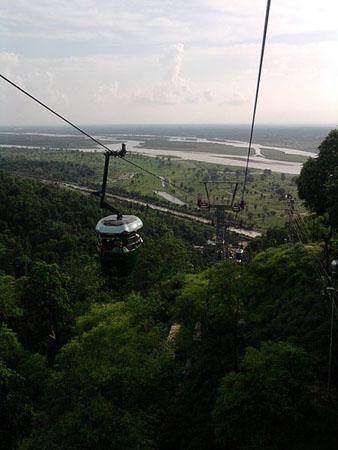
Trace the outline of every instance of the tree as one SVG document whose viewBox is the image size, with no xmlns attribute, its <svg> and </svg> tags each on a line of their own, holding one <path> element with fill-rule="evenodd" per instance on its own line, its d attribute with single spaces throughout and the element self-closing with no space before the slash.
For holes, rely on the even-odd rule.
<svg viewBox="0 0 338 450">
<path fill-rule="evenodd" d="M 42 391 L 45 385 L 46 373 L 44 359 L 39 355 L 32 355 L 25 351 L 19 342 L 14 332 L 3 323 L 0 327 L 0 441 L 3 448 L 10 449 L 17 448 L 18 443 L 30 432 L 32 415 L 34 407 L 38 402 Z"/>
<path fill-rule="evenodd" d="M 15 278 L 10 276 L 0 276 L 0 322 L 4 321 L 8 323 L 9 320 L 17 318 L 22 315 L 22 309 L 19 304 L 18 297 L 17 287 L 15 282 Z"/>
<path fill-rule="evenodd" d="M 166 405 L 173 393 L 175 376 L 174 360 L 170 350 L 165 344 L 165 335 L 160 327 L 154 326 L 146 330 L 134 323 L 134 316 L 128 312 L 128 306 L 123 301 L 107 305 L 94 305 L 89 313 L 78 320 L 79 337 L 74 339 L 63 347 L 56 360 L 56 367 L 51 378 L 42 409 L 36 417 L 34 430 L 30 438 L 22 445 L 22 449 L 82 449 L 151 450 L 157 447 L 159 425 L 165 416 Z"/>
<path fill-rule="evenodd" d="M 303 350 L 286 343 L 264 343 L 260 350 L 248 348 L 243 359 L 238 373 L 232 372 L 226 375 L 221 382 L 213 414 L 215 423 L 216 438 L 221 447 L 244 450 L 273 450 L 289 448 L 299 448 L 297 444 L 306 438 L 306 431 L 310 431 L 311 417 L 313 408 L 311 401 L 311 386 L 312 380 L 310 358 Z"/>
<path fill-rule="evenodd" d="M 301 199 L 305 200 L 306 206 L 318 214 L 322 214 L 328 212 L 330 215 L 331 224 L 337 226 L 336 219 L 338 208 L 337 196 L 335 194 L 338 181 L 337 179 L 338 155 L 338 129 L 333 129 L 319 146 L 319 153 L 317 158 L 310 158 L 304 164 L 300 175 L 297 180 L 298 192 Z"/>
<path fill-rule="evenodd" d="M 189 369 L 168 409 L 167 420 L 167 440 L 165 449 L 180 448 L 187 450 L 195 450 L 214 449 L 214 433 L 211 415 L 219 380 L 227 370 L 237 370 L 237 361 L 240 344 L 238 324 L 240 305 L 238 290 L 240 267 L 230 263 L 226 263 L 193 275 L 187 275 L 176 284 L 176 292 L 174 302 L 170 309 L 172 316 L 172 320 L 181 325 L 181 329 L 175 341 L 177 354 L 186 359 Z M 201 336 L 197 335 L 196 328 L 200 330 Z"/>
<path fill-rule="evenodd" d="M 327 376 L 327 347 L 329 340 L 329 324 L 330 316 L 325 297 L 321 293 L 322 280 L 318 275 L 318 267 L 321 249 L 319 245 L 285 245 L 258 253 L 246 267 L 241 280 L 241 295 L 244 307 L 244 317 L 247 336 L 249 345 L 258 345 L 264 341 L 280 341 L 289 340 L 305 349 L 314 358 L 317 374 L 324 383 Z M 334 355 L 333 362 L 333 370 L 335 374 L 338 367 L 338 358 Z"/>
<path fill-rule="evenodd" d="M 47 264 L 43 262 L 38 262 L 33 265 L 32 270 L 28 277 L 22 278 L 22 296 L 21 301 L 24 312 L 18 331 L 25 346 L 33 351 L 37 351 L 43 354 L 53 355 L 57 350 L 66 340 L 69 326 L 72 316 L 71 314 L 72 310 L 65 287 L 67 281 L 56 264 Z"/>
<path fill-rule="evenodd" d="M 327 189 L 328 205 L 327 210 L 330 220 L 330 224 L 334 227 L 332 228 L 338 229 L 338 163 L 332 172 L 332 177 L 331 175 L 327 185 Z"/>
<path fill-rule="evenodd" d="M 9 368 L 0 359 L 0 437 L 2 447 L 6 449 L 12 449 L 16 448 L 18 443 L 25 435 L 29 429 L 31 417 L 31 407 L 28 396 L 25 391 L 24 381 L 22 377 L 13 370 Z"/>
<path fill-rule="evenodd" d="M 134 289 L 136 288 L 142 292 L 152 287 L 161 281 L 174 275 L 180 271 L 186 270 L 189 265 L 189 254 L 181 239 L 177 238 L 172 232 L 165 232 L 156 238 L 149 239 L 144 245 L 137 268 L 130 278 L 131 283 Z"/>
</svg>

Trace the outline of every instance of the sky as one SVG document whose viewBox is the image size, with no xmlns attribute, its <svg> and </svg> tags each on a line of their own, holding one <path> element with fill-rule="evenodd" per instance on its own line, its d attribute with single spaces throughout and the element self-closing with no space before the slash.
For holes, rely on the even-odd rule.
<svg viewBox="0 0 338 450">
<path fill-rule="evenodd" d="M 68 118 L 80 124 L 226 123 L 250 123 L 252 113 L 266 4 L 266 0 L 0 0 L 0 72 Z M 266 48 L 257 115 L 257 124 L 285 124 L 338 125 L 338 0 L 272 0 Z M 60 122 L 0 79 L 0 125 L 54 125 Z"/>
</svg>

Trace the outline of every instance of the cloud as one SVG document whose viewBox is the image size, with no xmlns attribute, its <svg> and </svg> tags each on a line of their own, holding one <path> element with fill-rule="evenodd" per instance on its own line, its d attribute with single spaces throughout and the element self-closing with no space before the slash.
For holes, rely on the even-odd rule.
<svg viewBox="0 0 338 450">
<path fill-rule="evenodd" d="M 0 20 L 2 24 L 1 36 L 9 38 L 24 38 L 33 40 L 43 38 L 49 40 L 77 41 L 90 40 L 94 41 L 105 40 L 124 45 L 130 43 L 139 44 L 153 41 L 154 36 L 161 37 L 166 41 L 172 41 L 172 33 L 185 33 L 185 21 L 178 18 L 170 18 L 166 13 L 172 9 L 165 6 L 168 2 L 146 1 L 148 2 L 133 1 L 125 2 L 121 0 L 74 0 L 70 1 L 58 0 L 18 0 L 14 2 L 8 2 L 7 6 L 0 11 Z"/>
<path fill-rule="evenodd" d="M 31 66 L 27 64 L 27 60 L 19 55 L 10 53 L 0 53 L 0 62 L 2 69 L 2 73 L 8 78 L 24 89 L 28 91 L 43 87 L 43 95 L 51 102 L 60 104 L 60 103 L 68 103 L 68 98 L 63 91 L 58 88 L 58 83 L 56 82 L 55 75 L 45 66 L 43 69 L 39 64 Z"/>
<path fill-rule="evenodd" d="M 181 74 L 182 63 L 183 59 L 184 49 L 184 45 L 183 43 L 179 43 L 175 46 L 174 50 L 174 54 L 172 60 L 172 70 L 170 75 L 170 79 L 173 84 L 173 85 L 177 85 L 180 82 L 181 78 L 180 74 Z M 170 68 L 170 63 L 169 66 Z"/>
<path fill-rule="evenodd" d="M 131 0 L 127 2 L 120 0 L 18 0 L 7 3 L 0 11 L 1 35 L 8 42 L 25 39 L 34 42 L 38 40 L 77 42 L 92 41 L 98 47 L 104 42 L 136 50 L 142 47 L 173 44 L 177 42 L 184 42 L 192 46 L 224 46 L 239 43 L 258 42 L 261 38 L 265 9 L 265 2 L 261 0 L 244 0 L 228 2 L 221 0 L 144 0 Z M 337 0 L 326 0 L 325 5 L 313 0 L 301 0 L 296 3 L 292 0 L 281 0 L 271 5 L 269 35 L 271 39 L 282 39 L 285 43 L 298 33 L 328 32 L 328 38 L 334 38 L 338 8 Z M 30 42 L 24 42 L 21 47 L 27 49 Z"/>
<path fill-rule="evenodd" d="M 25 79 L 20 70 L 20 59 L 19 55 L 12 53 L 2 52 L 4 53 L 0 53 L 0 65 L 2 74 L 14 82 L 18 84 L 23 88 L 26 88 Z"/>
<path fill-rule="evenodd" d="M 182 75 L 182 67 L 184 60 L 184 55 L 185 47 L 183 43 L 177 43 L 166 50 L 158 60 L 164 71 L 164 79 L 147 91 L 140 92 L 133 94 L 132 99 L 136 102 L 142 104 L 163 104 L 172 105 L 186 103 L 212 102 L 213 96 L 211 89 L 201 89 L 198 84 L 187 78 Z"/>
<path fill-rule="evenodd" d="M 233 93 L 233 94 L 220 103 L 220 105 L 225 105 L 238 106 L 249 103 L 249 99 L 238 93 Z"/>
<path fill-rule="evenodd" d="M 95 103 L 102 105 L 108 103 L 110 103 L 112 100 L 121 99 L 124 97 L 120 92 L 119 87 L 119 83 L 116 81 L 106 84 L 102 84 L 98 86 L 94 96 L 94 99 Z"/>
<path fill-rule="evenodd" d="M 7 3 L 0 11 L 0 64 L 4 73 L 47 103 L 79 121 L 90 122 L 164 122 L 181 121 L 216 122 L 229 120 L 249 123 L 256 81 L 265 5 L 263 0 L 184 0 L 71 0 L 17 0 Z M 305 121 L 336 122 L 338 95 L 337 79 L 338 71 L 336 54 L 338 2 L 329 0 L 321 4 L 314 0 L 281 0 L 272 4 L 257 119 L 264 121 Z M 44 122 L 46 116 L 11 88 L 0 83 L 0 93 L 3 105 L 1 119 L 3 123 L 21 120 Z"/>
</svg>

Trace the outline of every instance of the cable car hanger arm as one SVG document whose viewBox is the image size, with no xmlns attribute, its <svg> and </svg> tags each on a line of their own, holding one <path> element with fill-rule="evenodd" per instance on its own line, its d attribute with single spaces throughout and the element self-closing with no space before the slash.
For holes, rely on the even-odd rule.
<svg viewBox="0 0 338 450">
<path fill-rule="evenodd" d="M 122 214 L 113 206 L 105 200 L 107 180 L 109 167 L 110 156 L 123 158 L 126 153 L 126 144 L 122 143 L 121 149 L 118 151 L 109 150 L 105 152 L 105 163 L 104 167 L 102 183 L 101 190 L 93 193 L 95 195 L 100 197 L 100 208 L 110 210 L 114 214 L 116 214 L 118 219 L 122 219 Z"/>
</svg>

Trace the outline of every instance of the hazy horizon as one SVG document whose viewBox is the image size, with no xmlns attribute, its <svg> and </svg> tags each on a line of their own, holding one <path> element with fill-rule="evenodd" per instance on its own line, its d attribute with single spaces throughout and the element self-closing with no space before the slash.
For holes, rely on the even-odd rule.
<svg viewBox="0 0 338 450">
<path fill-rule="evenodd" d="M 83 127 L 120 127 L 142 126 L 146 127 L 157 126 L 172 126 L 183 127 L 187 126 L 192 127 L 206 126 L 227 127 L 251 127 L 251 123 L 228 123 L 206 122 L 202 123 L 176 122 L 153 122 L 151 123 L 143 122 L 135 123 L 137 122 L 105 123 L 82 123 L 76 122 L 72 117 L 72 121 L 78 126 Z M 337 123 L 285 123 L 260 123 L 255 125 L 255 129 L 267 127 L 286 128 L 338 128 L 338 120 Z M 35 123 L 19 124 L 10 124 L 4 125 L 0 124 L 0 129 L 5 128 L 43 128 L 47 127 L 54 128 L 65 128 L 76 131 L 72 127 L 61 122 L 62 123 L 49 124 Z"/>
<path fill-rule="evenodd" d="M 109 146 L 120 145 L 122 141 L 126 143 L 128 152 L 156 158 L 169 157 L 193 161 L 239 167 L 245 165 L 247 154 L 247 147 L 251 129 L 250 125 L 198 124 L 133 124 L 92 125 L 82 126 L 90 135 Z M 252 147 L 254 153 L 251 157 L 251 167 L 263 170 L 267 168 L 275 172 L 296 174 L 300 172 L 302 162 L 315 155 L 318 147 L 330 130 L 329 126 L 266 126 L 258 125 L 255 129 Z M 0 127 L 0 147 L 6 147 L 8 151 L 36 149 L 43 151 L 62 149 L 94 152 L 102 150 L 89 139 L 69 126 L 59 124 L 58 126 Z"/>
</svg>

